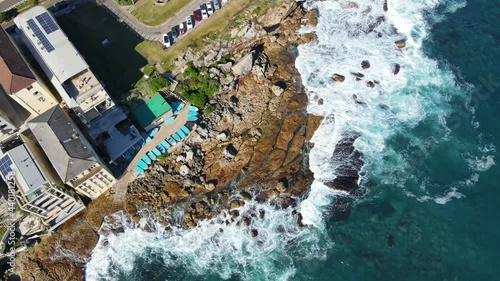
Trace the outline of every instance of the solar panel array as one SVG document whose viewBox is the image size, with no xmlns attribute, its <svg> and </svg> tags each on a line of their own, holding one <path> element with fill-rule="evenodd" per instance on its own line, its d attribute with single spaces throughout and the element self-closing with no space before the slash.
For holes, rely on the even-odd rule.
<svg viewBox="0 0 500 281">
<path fill-rule="evenodd" d="M 4 175 L 2 176 L 7 177 L 8 173 L 11 172 L 12 172 L 12 170 L 10 166 L 12 165 L 12 162 L 9 156 L 7 155 L 0 159 L 0 172 Z"/>
<path fill-rule="evenodd" d="M 47 12 L 45 12 L 35 17 L 47 34 L 49 34 L 59 29 L 59 28 L 56 23 L 55 23 Z"/>
<path fill-rule="evenodd" d="M 29 19 L 27 22 L 27 23 L 29 27 L 34 33 L 35 35 L 39 40 L 42 44 L 43 46 L 49 53 L 54 50 L 54 47 L 53 46 L 42 32 L 38 26 L 34 21 L 33 19 Z"/>
</svg>

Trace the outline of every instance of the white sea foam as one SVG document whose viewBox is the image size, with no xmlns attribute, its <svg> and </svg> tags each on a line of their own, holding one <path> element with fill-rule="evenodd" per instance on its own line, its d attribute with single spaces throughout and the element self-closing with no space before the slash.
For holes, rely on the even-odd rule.
<svg viewBox="0 0 500 281">
<path fill-rule="evenodd" d="M 326 259 L 326 250 L 334 244 L 325 233 L 325 212 L 337 196 L 348 196 L 342 192 L 334 192 L 322 183 L 335 179 L 335 169 L 342 159 L 331 159 L 337 142 L 344 136 L 355 133 L 360 136 L 354 146 L 363 153 L 365 164 L 364 175 L 378 175 L 383 184 L 402 186 L 412 177 L 412 164 L 405 155 L 388 144 L 390 137 L 407 135 L 423 121 L 432 120 L 426 124 L 432 136 L 408 139 L 408 147 L 417 148 L 424 157 L 432 145 L 448 138 L 450 131 L 446 126 L 445 116 L 452 110 L 447 101 L 459 93 L 451 72 L 438 68 L 438 63 L 426 57 L 420 48 L 429 31 L 428 17 L 441 1 L 435 0 L 406 1 L 398 0 L 389 1 L 389 12 L 383 12 L 382 1 L 356 0 L 357 8 L 348 0 L 327 0 L 322 1 L 308 1 L 307 7 L 319 9 L 320 17 L 318 26 L 305 28 L 302 32 L 315 32 L 318 36 L 318 42 L 300 46 L 296 64 L 310 99 L 308 109 L 310 113 L 327 117 L 316 132 L 312 140 L 315 145 L 310 154 L 310 168 L 314 173 L 315 180 L 307 197 L 298 206 L 304 220 L 310 227 L 297 227 L 297 215 L 291 209 L 277 210 L 266 204 L 249 203 L 240 209 L 241 215 L 253 209 L 264 209 L 266 216 L 262 219 L 253 219 L 251 226 L 220 222 L 229 214 L 221 214 L 218 218 L 201 222 L 198 227 L 189 230 L 175 229 L 166 233 L 159 224 L 154 232 L 148 232 L 120 218 L 114 218 L 111 222 L 120 222 L 113 229 L 123 225 L 124 232 L 101 237 L 86 268 L 87 280 L 116 280 L 118 276 L 126 276 L 128 280 L 137 280 L 137 262 L 161 262 L 158 272 L 184 270 L 193 276 L 214 275 L 227 279 L 236 275 L 244 280 L 286 280 L 293 276 L 298 266 L 319 259 Z M 444 192 L 431 193 L 426 191 L 423 196 L 408 193 L 419 200 L 432 200 L 441 205 L 453 198 L 464 197 L 458 190 L 451 187 Z M 381 15 L 386 18 L 371 33 L 365 33 L 367 27 L 374 24 Z M 345 76 L 345 83 L 334 83 L 331 77 L 335 72 Z M 407 38 L 407 48 L 397 49 L 394 41 Z M 446 4 L 448 13 L 458 9 L 464 2 Z M 364 74 L 362 81 L 357 81 L 349 72 L 360 72 Z M 391 73 L 395 63 L 402 65 L 398 75 Z M 369 60 L 371 68 L 361 69 L 362 60 Z M 365 86 L 366 81 L 378 81 L 374 89 Z M 258 235 L 252 238 L 251 229 L 258 230 Z M 353 94 L 364 104 L 354 103 Z M 317 99 L 323 99 L 323 105 L 318 105 Z M 440 20 L 440 16 L 434 15 L 434 21 Z"/>
<path fill-rule="evenodd" d="M 465 6 L 465 1 L 446 2 L 437 0 L 407 1 L 388 1 L 388 12 L 383 11 L 382 1 L 363 0 L 353 1 L 307 1 L 308 6 L 320 11 L 320 19 L 316 28 L 306 27 L 301 32 L 315 32 L 319 41 L 299 47 L 299 55 L 296 64 L 310 99 L 309 113 L 328 117 L 316 132 L 312 140 L 316 144 L 310 154 L 310 167 L 319 182 L 331 181 L 335 176 L 335 169 L 342 159 L 332 159 L 333 150 L 342 136 L 354 132 L 360 136 L 353 145 L 362 152 L 365 164 L 362 175 L 366 178 L 375 177 L 384 185 L 398 186 L 415 197 L 425 200 L 429 198 L 440 203 L 445 201 L 442 194 L 448 194 L 445 198 L 463 198 L 451 189 L 473 182 L 469 179 L 460 180 L 438 189 L 435 184 L 424 184 L 422 190 L 406 190 L 408 182 L 420 182 L 415 169 L 418 160 L 432 157 L 436 147 L 450 140 L 452 131 L 447 125 L 446 117 L 453 112 L 451 101 L 457 98 L 467 104 L 469 85 L 457 85 L 454 76 L 445 63 L 440 65 L 424 53 L 422 46 L 428 35 L 431 24 L 444 19 L 444 14 L 453 12 Z M 476 160 L 476 171 L 487 169 L 493 164 L 492 158 Z M 346 77 L 341 84 L 330 79 L 335 72 Z M 406 38 L 406 48 L 398 49 L 395 45 L 395 41 Z M 402 68 L 397 75 L 392 73 L 393 64 L 399 64 Z M 372 66 L 368 69 L 362 69 L 361 64 L 366 59 Z M 374 89 L 366 86 L 366 81 L 378 81 Z M 358 72 L 364 75 L 360 82 L 351 73 Z M 374 27 L 372 32 L 367 33 L 367 26 Z M 438 5 L 442 14 L 435 14 Z M 426 130 L 418 128 L 425 126 Z M 318 103 L 319 98 L 324 102 Z M 406 147 L 402 146 L 407 141 Z"/>
<path fill-rule="evenodd" d="M 120 228 L 120 223 L 125 222 L 121 226 L 125 232 L 117 234 L 109 234 L 101 240 L 93 251 L 91 261 L 87 264 L 86 273 L 87 280 L 114 280 L 119 276 L 129 276 L 133 281 L 136 261 L 152 257 L 162 261 L 162 267 L 173 269 L 186 267 L 191 275 L 196 276 L 215 274 L 226 280 L 237 273 L 244 280 L 285 280 L 294 274 L 297 260 L 326 259 L 325 250 L 332 243 L 322 234 L 323 230 L 318 224 L 315 228 L 297 227 L 297 217 L 290 209 L 277 210 L 266 204 L 259 204 L 252 202 L 238 209 L 242 215 L 254 214 L 251 224 L 247 226 L 234 222 L 227 224 L 222 221 L 230 220 L 231 216 L 225 213 L 214 219 L 201 222 L 198 227 L 188 230 L 174 228 L 171 232 L 167 232 L 158 224 L 155 232 L 147 232 L 138 227 L 131 227 L 126 219 L 115 218 L 107 221 L 112 221 L 112 229 Z M 252 236 L 251 230 L 257 230 L 257 236 Z M 263 218 L 259 218 L 261 211 L 265 212 Z"/>
</svg>

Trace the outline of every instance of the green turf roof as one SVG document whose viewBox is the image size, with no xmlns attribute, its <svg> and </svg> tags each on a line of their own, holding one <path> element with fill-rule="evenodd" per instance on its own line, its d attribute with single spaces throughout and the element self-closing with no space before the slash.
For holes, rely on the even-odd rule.
<svg viewBox="0 0 500 281">
<path fill-rule="evenodd" d="M 155 120 L 171 110 L 170 106 L 162 96 L 158 93 L 152 97 L 148 100 L 143 103 L 132 110 L 133 115 L 135 116 L 140 125 L 144 128 L 151 124 Z"/>
</svg>

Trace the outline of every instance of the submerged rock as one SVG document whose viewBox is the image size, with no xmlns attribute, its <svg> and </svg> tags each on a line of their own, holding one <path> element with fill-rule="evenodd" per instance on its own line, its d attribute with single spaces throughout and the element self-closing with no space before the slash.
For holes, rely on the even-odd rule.
<svg viewBox="0 0 500 281">
<path fill-rule="evenodd" d="M 400 65 L 398 64 L 394 64 L 393 67 L 393 74 L 395 74 L 395 75 L 399 73 L 400 69 Z"/>
<path fill-rule="evenodd" d="M 356 80 L 359 81 L 364 77 L 364 74 L 357 72 L 358 73 L 352 72 L 351 73 L 355 78 L 356 76 Z"/>
</svg>

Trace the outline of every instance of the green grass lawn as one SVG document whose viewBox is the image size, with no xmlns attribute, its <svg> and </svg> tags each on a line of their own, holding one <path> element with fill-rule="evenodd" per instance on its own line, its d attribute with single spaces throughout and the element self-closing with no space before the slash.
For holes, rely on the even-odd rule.
<svg viewBox="0 0 500 281">
<path fill-rule="evenodd" d="M 157 0 L 148 0 L 143 4 L 131 13 L 141 22 L 147 25 L 152 26 L 156 26 L 161 24 L 171 17 L 177 12 L 190 2 L 192 0 L 169 0 L 165 5 L 159 6 L 153 5 Z"/>
<path fill-rule="evenodd" d="M 103 8 L 93 3 L 86 3 L 69 14 L 58 17 L 57 20 L 63 30 L 67 35 L 71 41 L 84 57 L 93 72 L 102 80 L 112 96 L 117 100 L 123 100 L 128 92 L 133 86 L 143 75 L 141 68 L 145 66 L 149 61 L 135 50 L 136 46 L 143 41 L 143 40 L 124 24 L 118 22 L 116 18 L 109 13 Z M 104 47 L 101 43 L 104 39 L 109 39 L 109 44 Z"/>
<path fill-rule="evenodd" d="M 226 27 L 232 24 L 236 15 L 250 4 L 251 0 L 231 0 L 220 10 L 215 13 L 207 19 L 198 24 L 192 31 L 176 40 L 175 44 L 166 50 L 164 50 L 161 44 L 157 42 L 143 42 L 137 46 L 136 50 L 151 61 L 159 62 L 166 71 L 171 63 L 178 55 L 180 51 L 192 46 L 195 50 L 199 50 L 204 44 L 203 39 L 207 37 L 211 37 L 215 34 L 220 37 L 225 32 L 230 32 L 230 30 L 226 31 Z"/>
</svg>

